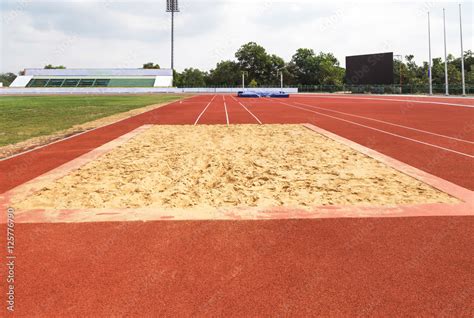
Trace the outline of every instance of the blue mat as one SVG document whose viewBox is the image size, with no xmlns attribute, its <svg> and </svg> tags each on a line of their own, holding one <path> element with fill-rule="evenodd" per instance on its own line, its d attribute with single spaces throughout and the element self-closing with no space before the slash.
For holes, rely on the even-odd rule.
<svg viewBox="0 0 474 318">
<path fill-rule="evenodd" d="M 282 91 L 278 92 L 261 92 L 249 91 L 243 92 L 245 91 L 239 91 L 238 93 L 238 97 L 249 98 L 258 98 L 262 97 L 275 98 L 288 98 L 290 95 Z"/>
</svg>

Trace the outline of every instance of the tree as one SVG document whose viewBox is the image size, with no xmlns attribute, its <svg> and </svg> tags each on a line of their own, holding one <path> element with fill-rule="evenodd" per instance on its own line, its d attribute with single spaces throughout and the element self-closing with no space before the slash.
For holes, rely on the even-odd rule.
<svg viewBox="0 0 474 318">
<path fill-rule="evenodd" d="M 239 64 L 233 61 L 222 61 L 217 64 L 215 69 L 211 70 L 209 76 L 208 80 L 208 84 L 215 86 L 236 86 L 240 84 L 241 78 L 241 73 Z"/>
<path fill-rule="evenodd" d="M 150 62 L 143 64 L 143 69 L 160 69 L 160 68 L 159 64 L 154 64 L 153 62 Z"/>
<path fill-rule="evenodd" d="M 179 76 L 179 86 L 184 87 L 202 87 L 206 86 L 206 82 L 205 80 L 207 76 L 206 72 L 200 71 L 199 69 L 191 68 L 186 68 Z"/>
<path fill-rule="evenodd" d="M 343 84 L 344 79 L 345 75 L 345 70 L 340 66 L 339 62 L 335 56 L 331 53 L 325 53 L 321 52 L 316 56 L 316 60 L 317 76 L 318 76 L 317 83 L 321 85 L 339 85 Z"/>
<path fill-rule="evenodd" d="M 254 79 L 252 79 L 248 85 L 248 87 L 253 88 L 259 87 L 258 86 L 258 84 L 256 80 Z"/>
<path fill-rule="evenodd" d="M 271 66 L 271 59 L 264 48 L 254 42 L 250 42 L 245 44 L 235 53 L 235 57 L 237 58 L 241 71 L 247 71 L 249 80 L 255 79 L 257 82 L 264 83 L 268 77 L 269 69 Z"/>
<path fill-rule="evenodd" d="M 10 86 L 11 83 L 15 80 L 16 76 L 14 73 L 0 73 L 0 82 L 3 83 L 4 86 Z"/>
<path fill-rule="evenodd" d="M 293 56 L 289 66 L 291 72 L 292 72 L 297 84 L 304 85 L 339 85 L 343 83 L 345 74 L 345 70 L 339 66 L 339 62 L 335 56 L 331 53 L 320 52 L 317 56 L 312 49 L 304 48 L 300 48 Z"/>
<path fill-rule="evenodd" d="M 279 79 L 278 75 L 280 71 L 282 71 L 284 75 L 284 77 L 288 79 L 289 77 L 289 73 L 285 66 L 287 66 L 284 60 L 280 57 L 274 54 L 273 54 L 269 56 L 269 63 L 267 67 L 267 72 L 265 78 L 265 83 L 272 85 L 276 85 L 279 83 Z"/>
<path fill-rule="evenodd" d="M 56 66 L 54 66 L 50 64 L 49 64 L 45 66 L 44 65 L 44 69 L 66 69 L 66 67 L 62 65 Z"/>
<path fill-rule="evenodd" d="M 180 73 L 175 70 L 173 70 L 173 86 L 176 87 L 183 87 L 182 82 L 182 78 Z"/>
<path fill-rule="evenodd" d="M 313 49 L 301 48 L 296 51 L 296 52 L 292 57 L 289 67 L 294 76 L 297 83 L 301 85 L 307 85 L 316 84 L 316 74 L 317 70 L 315 56 Z"/>
</svg>

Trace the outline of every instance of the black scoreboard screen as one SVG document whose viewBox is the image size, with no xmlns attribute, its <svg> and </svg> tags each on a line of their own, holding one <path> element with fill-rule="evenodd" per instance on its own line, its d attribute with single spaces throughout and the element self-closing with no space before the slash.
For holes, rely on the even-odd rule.
<svg viewBox="0 0 474 318">
<path fill-rule="evenodd" d="M 354 85 L 364 85 L 368 84 L 377 85 L 388 85 L 393 84 L 394 80 L 393 63 L 393 52 L 388 53 L 384 53 L 350 56 L 346 56 L 346 83 Z"/>
</svg>

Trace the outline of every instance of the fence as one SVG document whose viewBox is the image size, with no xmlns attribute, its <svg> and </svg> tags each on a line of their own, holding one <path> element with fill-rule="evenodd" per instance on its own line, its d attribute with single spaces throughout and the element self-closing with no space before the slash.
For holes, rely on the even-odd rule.
<svg viewBox="0 0 474 318">
<path fill-rule="evenodd" d="M 358 93 L 363 94 L 363 93 L 386 94 L 428 94 L 429 90 L 429 85 L 346 85 L 304 85 L 298 86 L 299 92 L 309 92 L 332 93 L 337 92 Z M 452 95 L 462 95 L 462 85 L 451 85 L 448 92 Z M 445 85 L 433 85 L 433 94 L 445 94 Z M 474 94 L 474 85 L 466 85 L 466 94 Z"/>
<path fill-rule="evenodd" d="M 49 94 L 139 94 L 162 93 L 235 93 L 243 89 L 239 86 L 231 87 L 205 87 L 167 88 L 137 88 L 114 88 L 110 87 L 96 88 L 35 88 L 31 87 L 23 88 L 0 88 L 0 95 L 6 95 Z M 296 87 L 286 87 L 282 89 L 288 93 L 296 93 L 300 92 L 305 93 L 355 93 L 362 94 L 366 93 L 379 94 L 428 94 L 428 85 L 330 85 L 301 85 Z M 278 91 L 282 90 L 279 86 L 273 86 L 269 85 L 264 87 L 248 88 L 244 90 L 257 91 Z M 462 87 L 459 85 L 453 85 L 449 87 L 449 95 L 462 95 Z M 444 94 L 445 90 L 443 85 L 433 85 L 433 94 Z M 466 94 L 474 94 L 474 85 L 466 85 Z"/>
</svg>

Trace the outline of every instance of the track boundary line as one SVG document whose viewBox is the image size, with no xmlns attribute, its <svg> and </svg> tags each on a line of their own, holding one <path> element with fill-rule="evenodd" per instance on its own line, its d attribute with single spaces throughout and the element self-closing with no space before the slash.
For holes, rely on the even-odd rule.
<svg viewBox="0 0 474 318">
<path fill-rule="evenodd" d="M 225 101 L 225 97 L 223 95 L 224 105 L 224 106 L 226 117 L 227 126 L 229 126 L 229 117 L 227 109 L 227 106 Z"/>
<path fill-rule="evenodd" d="M 333 96 L 335 97 L 329 96 L 296 96 L 294 97 L 305 98 L 332 98 L 336 99 L 337 98 L 341 99 L 364 100 L 387 101 L 396 102 L 409 102 L 425 104 L 435 104 L 460 107 L 474 108 L 474 105 L 459 104 L 451 103 L 440 102 L 430 101 L 407 100 L 388 99 L 382 98 L 377 98 L 359 97 L 355 97 Z"/>
<path fill-rule="evenodd" d="M 326 110 L 330 112 L 338 113 L 343 114 L 349 116 L 365 119 L 374 121 L 382 123 L 412 130 L 424 133 L 433 135 L 450 139 L 454 140 L 471 144 L 474 144 L 474 142 L 473 142 L 458 138 L 444 135 L 431 132 L 419 129 L 406 126 L 380 120 L 368 117 L 352 114 L 334 110 L 328 109 L 327 109 L 313 105 L 304 104 L 299 102 L 294 102 L 295 104 L 299 104 L 299 105 L 311 107 L 322 110 Z"/>
<path fill-rule="evenodd" d="M 358 123 L 348 120 L 329 115 L 315 111 L 304 108 L 297 106 L 281 102 L 280 103 L 288 106 L 317 114 L 338 120 L 342 121 L 369 129 L 373 130 L 390 135 L 404 139 L 414 142 L 429 146 L 453 153 L 471 158 L 474 158 L 474 156 L 461 152 L 451 149 L 440 146 L 425 142 L 415 139 L 403 136 L 376 128 Z"/>
<path fill-rule="evenodd" d="M 194 126 L 197 125 L 197 124 L 199 120 L 205 112 L 216 96 L 217 95 L 214 95 L 210 102 L 209 102 L 203 110 L 199 115 L 194 123 Z"/>
<path fill-rule="evenodd" d="M 259 124 L 263 124 L 262 123 L 251 111 L 247 109 L 248 108 L 244 106 L 246 105 L 244 105 L 234 97 L 232 96 L 231 96 L 235 101 L 239 103 L 242 107 L 256 119 Z"/>
</svg>

